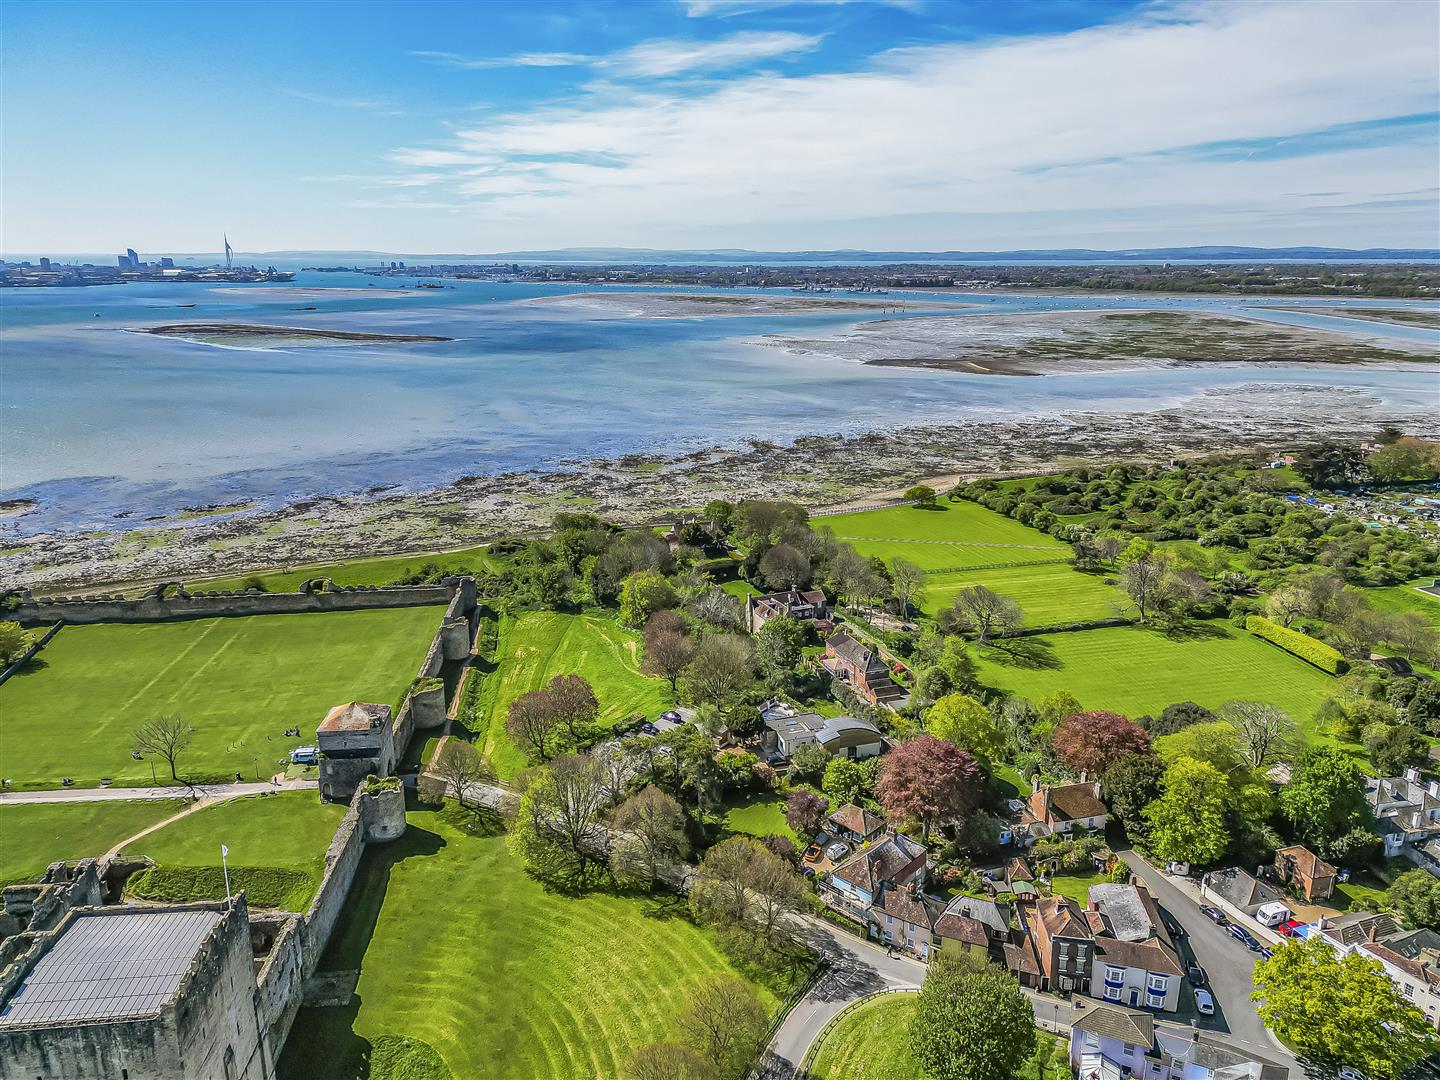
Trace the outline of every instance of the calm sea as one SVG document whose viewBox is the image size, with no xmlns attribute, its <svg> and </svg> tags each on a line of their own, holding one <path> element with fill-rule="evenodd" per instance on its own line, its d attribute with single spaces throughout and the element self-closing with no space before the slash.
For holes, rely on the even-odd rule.
<svg viewBox="0 0 1440 1080">
<path fill-rule="evenodd" d="M 362 491 L 381 486 L 434 487 L 463 475 L 561 467 L 565 462 L 639 452 L 677 453 L 719 444 L 970 420 L 1051 416 L 1071 410 L 1144 411 L 1170 406 L 1215 387 L 1276 382 L 1365 388 L 1398 409 L 1435 405 L 1435 369 L 1269 367 L 1250 370 L 1202 367 L 1020 379 L 858 365 L 820 356 L 795 355 L 746 340 L 769 333 L 831 334 L 862 318 L 854 313 L 649 319 L 520 301 L 595 288 L 452 282 L 443 290 L 394 289 L 403 283 L 350 274 L 310 274 L 288 285 L 141 284 L 77 289 L 25 289 L 0 292 L 0 499 L 35 498 L 40 510 L 3 524 L 7 538 L 48 530 L 125 527 L 190 506 L 245 500 L 273 506 L 318 494 Z M 1436 342 L 1433 331 L 1259 309 L 1254 302 L 1198 298 L 979 295 L 956 295 L 979 313 L 1144 307 L 1234 312 L 1383 339 Z M 124 332 L 128 327 L 188 320 L 439 334 L 457 339 L 443 344 L 306 346 L 264 350 L 207 345 Z M 891 300 L 937 298 L 896 292 Z"/>
</svg>

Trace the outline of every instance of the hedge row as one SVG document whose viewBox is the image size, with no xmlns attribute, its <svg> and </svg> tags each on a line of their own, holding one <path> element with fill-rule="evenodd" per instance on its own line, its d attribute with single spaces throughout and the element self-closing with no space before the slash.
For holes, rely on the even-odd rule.
<svg viewBox="0 0 1440 1080">
<path fill-rule="evenodd" d="M 149 901 L 175 903 L 223 899 L 226 894 L 223 867 L 158 866 L 140 872 L 128 880 L 125 891 L 128 896 Z M 271 907 L 294 912 L 305 912 L 317 886 L 317 881 L 303 871 L 273 867 L 232 867 L 229 871 L 231 892 L 244 891 L 251 907 Z"/>
<path fill-rule="evenodd" d="M 1251 615 L 1244 620 L 1246 630 L 1329 673 L 1339 675 L 1348 671 L 1349 665 L 1340 652 L 1329 645 L 1304 633 L 1285 627 L 1263 616 Z"/>
</svg>

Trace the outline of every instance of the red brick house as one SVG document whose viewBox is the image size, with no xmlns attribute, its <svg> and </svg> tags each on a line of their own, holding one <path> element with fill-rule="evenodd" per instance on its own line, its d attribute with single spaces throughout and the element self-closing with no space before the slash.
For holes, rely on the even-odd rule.
<svg viewBox="0 0 1440 1080">
<path fill-rule="evenodd" d="M 826 641 L 826 651 L 822 662 L 834 676 L 850 686 L 859 697 L 873 704 L 893 705 L 905 697 L 903 689 L 893 681 L 886 663 L 872 647 L 841 631 L 833 634 Z"/>
<path fill-rule="evenodd" d="M 1305 901 L 1310 901 L 1332 897 L 1337 873 L 1336 868 L 1324 861 L 1303 845 L 1294 845 L 1277 850 L 1274 865 L 1275 870 L 1280 879 L 1295 889 Z"/>
</svg>

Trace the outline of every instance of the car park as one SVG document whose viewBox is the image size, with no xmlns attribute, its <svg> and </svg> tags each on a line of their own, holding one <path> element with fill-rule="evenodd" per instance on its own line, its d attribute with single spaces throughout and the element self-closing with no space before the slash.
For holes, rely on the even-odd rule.
<svg viewBox="0 0 1440 1080">
<path fill-rule="evenodd" d="M 1205 916 L 1217 925 L 1222 926 L 1227 925 L 1228 921 L 1224 913 L 1217 908 L 1212 906 L 1202 906 L 1200 909 Z"/>
<path fill-rule="evenodd" d="M 1215 1006 L 1213 997 L 1207 990 L 1201 989 L 1197 989 L 1194 993 L 1197 1012 L 1202 1015 L 1207 1016 L 1213 1015 L 1215 1011 Z"/>
</svg>

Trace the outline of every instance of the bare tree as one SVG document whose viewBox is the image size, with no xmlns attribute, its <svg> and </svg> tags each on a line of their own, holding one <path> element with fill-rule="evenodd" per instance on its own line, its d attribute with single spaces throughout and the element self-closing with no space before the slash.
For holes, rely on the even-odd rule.
<svg viewBox="0 0 1440 1080">
<path fill-rule="evenodd" d="M 146 722 L 132 732 L 132 750 L 139 755 L 151 754 L 166 760 L 173 782 L 189 785 L 178 774 L 178 761 L 182 753 L 191 745 L 194 730 L 177 714 L 166 714 Z"/>
<path fill-rule="evenodd" d="M 709 849 L 701 861 L 690 891 L 690 902 L 698 916 L 723 923 L 740 924 L 746 920 L 748 907 L 747 882 L 750 866 L 766 851 L 758 841 L 748 836 L 736 835 Z"/>
<path fill-rule="evenodd" d="M 512 740 L 533 758 L 542 762 L 547 761 L 553 755 L 558 738 L 561 723 L 553 708 L 549 694 L 545 691 L 535 691 L 520 696 L 512 701 L 509 707 L 505 727 Z"/>
<path fill-rule="evenodd" d="M 890 565 L 894 595 L 900 606 L 902 616 L 908 615 L 908 609 L 912 602 L 918 607 L 923 601 L 924 590 L 928 580 L 928 574 L 924 569 L 900 557 L 895 557 Z"/>
<path fill-rule="evenodd" d="M 1433 624 L 1418 612 L 1404 612 L 1391 617 L 1385 636 L 1403 655 L 1414 661 L 1433 665 L 1440 656 L 1440 635 Z"/>
<path fill-rule="evenodd" d="M 695 598 L 687 604 L 687 611 L 703 622 L 722 629 L 740 629 L 743 622 L 742 609 L 738 600 L 717 587 L 709 589 Z"/>
<path fill-rule="evenodd" d="M 538 770 L 522 798 L 509 842 L 533 872 L 543 877 L 584 882 L 590 867 L 602 863 L 608 855 L 608 833 L 602 818 L 610 798 L 605 770 L 592 757 L 567 754 L 554 760 L 547 768 Z"/>
<path fill-rule="evenodd" d="M 600 706 L 589 681 L 578 675 L 563 675 L 552 678 L 545 688 L 549 696 L 551 708 L 558 722 L 564 726 L 573 743 L 580 743 L 597 720 Z"/>
<path fill-rule="evenodd" d="M 801 909 L 803 897 L 808 893 L 803 880 L 791 863 L 766 846 L 765 857 L 756 859 L 750 866 L 746 883 L 752 897 L 750 912 L 755 927 L 767 945 L 774 945 L 777 935 L 788 938 L 784 930 L 792 924 L 789 916 Z"/>
<path fill-rule="evenodd" d="M 684 816 L 678 801 L 653 786 L 647 786 L 617 807 L 612 819 L 612 828 L 622 835 L 615 845 L 612 857 L 612 870 L 620 880 L 638 883 L 653 891 L 665 872 L 682 860 L 688 847 L 684 829 Z"/>
<path fill-rule="evenodd" d="M 995 636 L 1000 636 L 1018 627 L 1023 618 L 1023 611 L 1014 600 L 996 593 L 982 584 L 962 589 L 956 596 L 949 613 L 951 623 L 975 633 L 978 644 L 984 645 Z"/>
<path fill-rule="evenodd" d="M 736 975 L 716 974 L 705 977 L 691 992 L 677 1019 L 677 1027 L 684 1043 L 712 1066 L 720 1080 L 735 1080 L 744 1074 L 763 1048 L 769 1025 L 768 1015 L 751 986 Z"/>
<path fill-rule="evenodd" d="M 1142 623 L 1150 620 L 1169 597 L 1166 580 L 1167 569 L 1162 559 L 1142 558 L 1129 563 L 1122 569 L 1121 577 L 1127 595 L 1135 607 L 1139 619 Z"/>
<path fill-rule="evenodd" d="M 482 806 L 477 797 L 476 786 L 495 777 L 490 761 L 471 744 L 452 736 L 447 741 L 436 770 L 437 774 L 443 782 L 445 794 L 455 798 L 461 807 L 468 810 L 477 810 Z"/>
<path fill-rule="evenodd" d="M 1277 619 L 1282 625 L 1289 627 L 1296 618 L 1309 614 L 1311 609 L 1311 598 L 1309 592 L 1301 585 L 1292 583 L 1271 592 L 1266 601 L 1266 611 L 1273 618 Z"/>
<path fill-rule="evenodd" d="M 672 695 L 677 694 L 679 678 L 694 655 L 694 646 L 687 636 L 671 631 L 660 631 L 646 636 L 642 669 L 648 675 L 665 679 L 670 683 Z"/>
<path fill-rule="evenodd" d="M 1101 536 L 1094 539 L 1094 547 L 1099 558 L 1108 563 L 1113 564 L 1125 546 L 1125 540 L 1115 536 Z"/>
<path fill-rule="evenodd" d="M 1233 729 L 1242 746 L 1244 759 L 1252 769 L 1263 770 L 1291 756 L 1297 744 L 1297 725 L 1288 714 L 1274 705 L 1264 702 L 1244 700 L 1234 700 L 1224 704 L 1219 711 L 1220 718 Z"/>
<path fill-rule="evenodd" d="M 689 1048 L 674 1043 L 662 1042 L 641 1047 L 632 1053 L 627 1062 L 627 1072 L 630 1080 L 712 1080 L 714 1072 L 708 1063 Z"/>
</svg>

